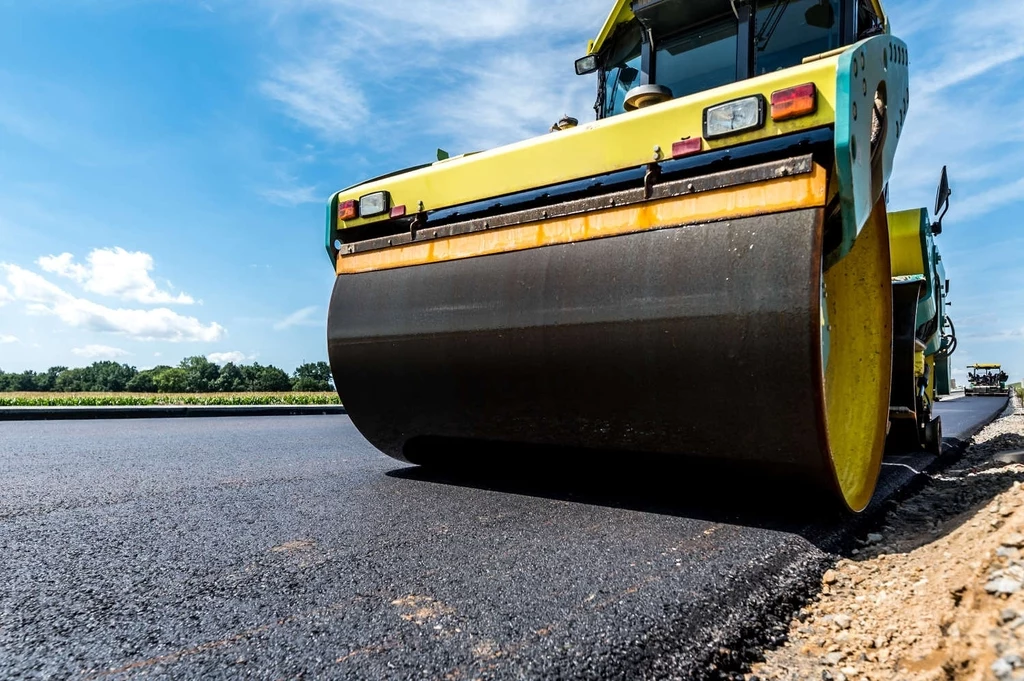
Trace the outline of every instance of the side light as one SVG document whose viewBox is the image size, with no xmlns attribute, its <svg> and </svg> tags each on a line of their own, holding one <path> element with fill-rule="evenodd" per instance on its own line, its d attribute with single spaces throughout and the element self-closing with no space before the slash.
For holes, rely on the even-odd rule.
<svg viewBox="0 0 1024 681">
<path fill-rule="evenodd" d="M 817 91 L 814 83 L 810 83 L 774 92 L 771 96 L 771 116 L 774 121 L 781 121 L 813 114 L 817 111 Z"/>
<path fill-rule="evenodd" d="M 703 144 L 703 139 L 699 137 L 692 137 L 673 143 L 672 148 L 672 158 L 676 159 L 702 152 Z"/>
<path fill-rule="evenodd" d="M 359 214 L 358 202 L 354 200 L 348 200 L 338 202 L 338 221 L 344 221 L 351 220 L 357 218 Z"/>
<path fill-rule="evenodd" d="M 390 208 L 390 196 L 386 191 L 382 191 L 366 195 L 359 199 L 359 215 L 365 218 L 372 217 L 387 213 Z"/>
<path fill-rule="evenodd" d="M 594 72 L 598 70 L 598 60 L 596 55 L 589 55 L 576 60 L 575 64 L 575 68 L 577 75 L 586 75 Z"/>
<path fill-rule="evenodd" d="M 766 106 L 764 97 L 760 95 L 756 95 L 735 100 L 707 108 L 704 112 L 704 138 L 712 139 L 739 134 L 764 127 Z"/>
</svg>

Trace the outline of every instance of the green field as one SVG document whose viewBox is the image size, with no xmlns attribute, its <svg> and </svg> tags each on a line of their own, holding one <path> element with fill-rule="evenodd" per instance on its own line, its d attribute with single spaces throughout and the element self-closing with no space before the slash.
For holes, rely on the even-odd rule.
<svg viewBox="0 0 1024 681">
<path fill-rule="evenodd" d="M 15 392 L 0 394 L 0 407 L 66 407 L 137 406 L 168 406 L 181 405 L 214 406 L 327 405 L 341 404 L 338 395 L 333 392 L 306 393 L 302 392 L 226 393 L 163 394 L 145 393 L 70 393 L 48 392 Z"/>
</svg>

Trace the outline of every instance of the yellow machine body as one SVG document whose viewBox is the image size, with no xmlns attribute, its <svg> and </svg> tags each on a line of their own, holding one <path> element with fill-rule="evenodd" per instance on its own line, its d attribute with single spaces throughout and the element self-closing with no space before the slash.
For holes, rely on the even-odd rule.
<svg viewBox="0 0 1024 681">
<path fill-rule="evenodd" d="M 328 344 L 336 385 L 355 425 L 377 448 L 398 459 L 429 466 L 456 448 L 486 461 L 501 444 L 611 452 L 642 451 L 676 459 L 722 461 L 798 481 L 856 511 L 867 507 L 876 484 L 888 430 L 893 357 L 893 267 L 912 264 L 901 230 L 892 235 L 883 193 L 908 100 L 905 46 L 885 33 L 804 59 L 804 63 L 494 149 L 447 159 L 352 186 L 331 197 L 327 244 L 337 274 L 328 323 Z M 750 98 L 763 102 L 763 121 L 756 129 L 719 136 L 706 134 L 709 109 Z M 774 120 L 773 96 L 813 85 L 816 106 L 795 118 Z M 618 0 L 589 52 L 599 56 L 622 27 L 638 20 L 633 2 Z M 372 199 L 376 215 L 361 216 L 363 202 Z"/>
<path fill-rule="evenodd" d="M 673 144 L 685 138 L 702 139 L 702 149 L 708 151 L 726 148 L 832 124 L 835 120 L 836 56 L 809 64 L 726 86 L 620 116 L 616 116 L 487 151 L 439 161 L 427 167 L 342 190 L 332 198 L 332 203 L 354 200 L 379 191 L 388 191 L 395 206 L 405 206 L 409 213 L 445 209 L 505 195 L 611 173 L 669 159 Z M 774 91 L 813 82 L 818 92 L 818 110 L 811 116 L 776 123 L 768 119 L 763 129 L 719 140 L 703 140 L 703 112 L 709 106 L 756 94 L 769 98 Z M 339 230 L 387 220 L 387 215 L 340 221 Z"/>
<path fill-rule="evenodd" d="M 894 296 L 894 358 L 891 414 L 895 421 L 890 431 L 889 448 L 903 450 L 924 447 L 935 453 L 941 452 L 941 421 L 932 416 L 937 386 L 936 361 L 948 362 L 948 356 L 936 359 L 946 344 L 942 335 L 945 324 L 945 299 L 948 292 L 943 265 L 935 243 L 935 236 L 926 208 L 895 212 L 888 215 L 892 261 Z"/>
</svg>

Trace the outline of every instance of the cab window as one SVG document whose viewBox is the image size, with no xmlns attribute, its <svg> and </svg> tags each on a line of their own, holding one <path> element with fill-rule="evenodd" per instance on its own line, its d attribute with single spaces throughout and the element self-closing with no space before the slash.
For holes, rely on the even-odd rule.
<svg viewBox="0 0 1024 681">
<path fill-rule="evenodd" d="M 806 57 L 832 50 L 841 46 L 840 23 L 840 0 L 759 0 L 757 12 L 755 46 L 756 75 L 761 75 L 798 65 Z"/>
</svg>

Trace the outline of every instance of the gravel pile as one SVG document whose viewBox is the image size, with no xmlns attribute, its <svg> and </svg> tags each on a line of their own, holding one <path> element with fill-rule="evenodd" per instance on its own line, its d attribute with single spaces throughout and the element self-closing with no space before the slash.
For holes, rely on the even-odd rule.
<svg viewBox="0 0 1024 681">
<path fill-rule="evenodd" d="M 868 535 L 823 577 L 820 595 L 792 621 L 787 641 L 747 674 L 747 680 L 908 681 L 943 681 L 985 679 L 1024 681 L 1024 422 L 1024 409 L 1017 405 L 977 435 L 961 461 L 934 477 L 920 492 L 887 512 L 881 529 Z"/>
</svg>

